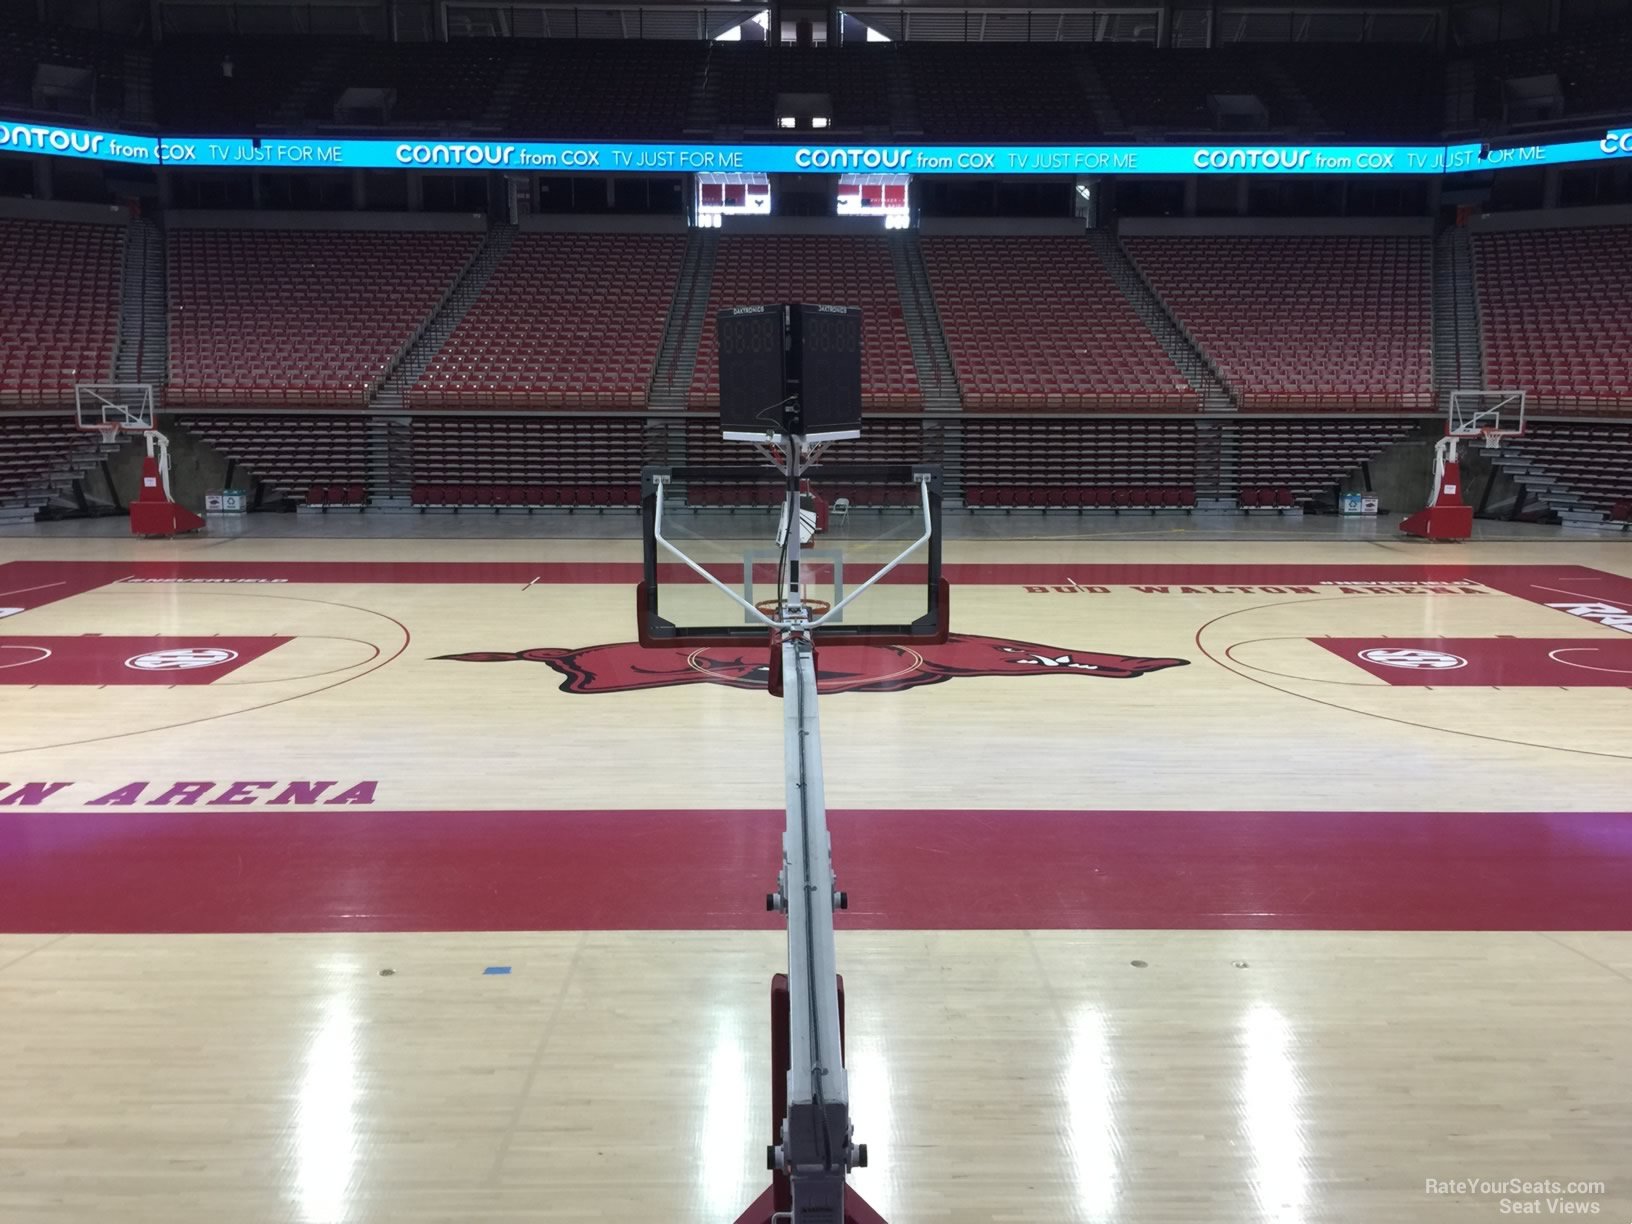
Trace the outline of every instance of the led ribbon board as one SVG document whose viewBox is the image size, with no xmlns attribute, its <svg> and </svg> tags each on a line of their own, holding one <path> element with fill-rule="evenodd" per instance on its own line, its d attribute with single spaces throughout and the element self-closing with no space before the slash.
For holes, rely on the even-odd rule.
<svg viewBox="0 0 1632 1224">
<path fill-rule="evenodd" d="M 1632 129 L 1607 131 L 1604 138 L 1492 150 L 1482 157 L 1479 144 L 1388 146 L 1358 145 L 762 145 L 388 139 L 266 138 L 133 134 L 0 119 L 0 153 L 57 156 L 117 163 L 185 168 L 489 170 L 564 173 L 874 173 L 1017 176 L 1082 174 L 1151 175 L 1241 174 L 1256 175 L 1428 175 L 1515 167 L 1563 165 L 1632 157 Z"/>
</svg>

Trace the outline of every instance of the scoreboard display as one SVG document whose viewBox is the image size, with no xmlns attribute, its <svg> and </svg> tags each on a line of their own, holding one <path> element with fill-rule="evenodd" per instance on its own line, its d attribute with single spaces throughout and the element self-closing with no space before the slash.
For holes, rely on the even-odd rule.
<svg viewBox="0 0 1632 1224">
<path fill-rule="evenodd" d="M 794 351 L 798 357 L 799 391 L 806 432 L 813 435 L 858 430 L 861 422 L 861 313 L 859 308 L 803 305 L 793 308 Z"/>
<path fill-rule="evenodd" d="M 783 306 L 750 306 L 721 311 L 717 317 L 719 356 L 719 385 L 722 427 L 728 432 L 767 432 L 781 429 L 781 406 L 788 396 L 787 341 Z"/>
<path fill-rule="evenodd" d="M 798 304 L 739 307 L 718 314 L 721 423 L 726 435 L 779 433 L 786 422 L 800 435 L 819 437 L 858 433 L 861 421 L 861 310 L 854 307 Z"/>
</svg>

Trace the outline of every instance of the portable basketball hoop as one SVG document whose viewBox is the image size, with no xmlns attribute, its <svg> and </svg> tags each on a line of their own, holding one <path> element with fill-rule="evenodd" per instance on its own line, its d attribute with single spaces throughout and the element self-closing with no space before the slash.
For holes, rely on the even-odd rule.
<svg viewBox="0 0 1632 1224">
<path fill-rule="evenodd" d="M 764 462 L 760 467 L 650 466 L 642 472 L 643 579 L 637 591 L 640 642 L 650 647 L 769 649 L 770 692 L 783 699 L 786 820 L 776 886 L 765 906 L 787 918 L 788 970 L 772 979 L 771 1016 L 772 1184 L 738 1219 L 737 1224 L 883 1224 L 882 1218 L 845 1184 L 848 1173 L 867 1164 L 867 1145 L 855 1141 L 844 1056 L 843 984 L 836 967 L 833 915 L 848 903 L 837 887 L 826 820 L 820 737 L 816 638 L 861 646 L 947 640 L 946 584 L 940 573 L 940 470 L 926 465 L 831 465 L 821 461 L 822 443 L 860 435 L 860 311 L 825 307 L 744 307 L 720 315 L 721 425 L 726 438 L 753 444 Z M 890 538 L 868 555 L 853 534 L 840 548 L 804 549 L 824 524 L 825 508 L 812 480 L 853 497 L 865 489 L 875 504 L 895 509 L 912 538 Z M 720 492 L 745 511 L 731 522 L 747 525 L 751 537 L 712 541 L 695 529 L 666 505 L 674 488 L 683 486 L 692 505 L 718 505 Z"/>
<path fill-rule="evenodd" d="M 113 442 L 123 434 L 140 434 L 144 440 L 145 452 L 139 491 L 129 508 L 132 534 L 142 537 L 168 537 L 201 529 L 205 523 L 199 516 L 175 503 L 171 489 L 168 439 L 156 428 L 154 411 L 155 401 L 151 384 L 78 384 L 75 388 L 76 423 L 80 429 L 99 434 L 105 444 Z"/>
<path fill-rule="evenodd" d="M 1487 451 L 1498 450 L 1506 439 L 1522 435 L 1525 424 L 1526 395 L 1525 391 L 1452 391 L 1447 411 L 1446 434 L 1435 445 L 1433 481 L 1428 506 L 1400 522 L 1401 533 L 1425 539 L 1461 541 L 1471 537 L 1473 509 L 1462 499 L 1459 448 L 1465 442 L 1479 440 Z"/>
</svg>

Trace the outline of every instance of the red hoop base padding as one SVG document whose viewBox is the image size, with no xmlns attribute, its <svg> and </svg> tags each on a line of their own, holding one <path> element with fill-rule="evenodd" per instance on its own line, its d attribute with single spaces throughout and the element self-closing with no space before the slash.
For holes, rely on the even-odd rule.
<svg viewBox="0 0 1632 1224">
<path fill-rule="evenodd" d="M 204 521 L 196 514 L 172 502 L 137 501 L 130 504 L 131 534 L 140 537 L 167 537 L 199 530 L 204 526 Z"/>
<path fill-rule="evenodd" d="M 162 479 L 156 458 L 149 456 L 143 460 L 141 484 L 137 497 L 129 506 L 132 535 L 143 537 L 167 537 L 198 530 L 205 525 L 201 517 L 169 500 L 164 494 Z"/>
<path fill-rule="evenodd" d="M 1407 517 L 1400 523 L 1400 531 L 1404 534 L 1425 539 L 1447 541 L 1466 541 L 1472 535 L 1473 510 L 1465 505 L 1451 506 L 1435 505 Z"/>
<path fill-rule="evenodd" d="M 773 975 L 771 994 L 771 1037 L 772 1143 L 779 1142 L 778 1128 L 787 1110 L 787 1078 L 791 1060 L 789 1028 L 789 1003 L 788 980 L 785 974 Z M 771 1224 L 773 1215 L 792 1211 L 791 1187 L 785 1175 L 777 1171 L 771 1184 L 737 1220 L 734 1224 Z M 853 1189 L 846 1186 L 844 1224 L 887 1224 L 883 1217 L 866 1203 Z M 845 1003 L 844 982 L 841 974 L 837 983 L 840 1024 L 841 1048 L 844 1039 Z"/>
<path fill-rule="evenodd" d="M 845 1207 L 844 1218 L 845 1224 L 887 1224 L 883 1217 L 860 1198 L 852 1188 L 847 1187 L 845 1193 Z M 770 1224 L 777 1210 L 774 1204 L 774 1188 L 767 1188 L 762 1194 L 737 1220 L 734 1224 Z"/>
<path fill-rule="evenodd" d="M 1434 503 L 1402 520 L 1398 529 L 1404 534 L 1432 540 L 1465 541 L 1471 537 L 1474 510 L 1463 502 L 1460 492 L 1461 480 L 1459 462 L 1446 462 Z"/>
</svg>

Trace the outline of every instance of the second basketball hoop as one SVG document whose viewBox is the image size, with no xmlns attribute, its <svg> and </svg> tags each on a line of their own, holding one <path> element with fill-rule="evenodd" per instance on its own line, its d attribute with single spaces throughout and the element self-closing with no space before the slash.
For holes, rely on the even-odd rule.
<svg viewBox="0 0 1632 1224">
<path fill-rule="evenodd" d="M 1523 435 L 1525 424 L 1526 393 L 1522 391 L 1457 391 L 1450 393 L 1445 435 L 1437 441 L 1434 454 L 1434 474 L 1428 504 L 1421 510 L 1400 521 L 1400 533 L 1420 538 L 1444 541 L 1463 541 L 1472 535 L 1473 510 L 1463 497 L 1459 448 L 1465 441 L 1482 440 L 1487 450 L 1499 448 L 1504 438 Z"/>
</svg>

